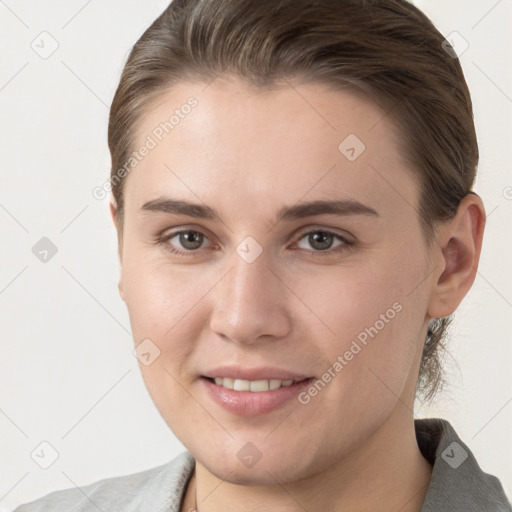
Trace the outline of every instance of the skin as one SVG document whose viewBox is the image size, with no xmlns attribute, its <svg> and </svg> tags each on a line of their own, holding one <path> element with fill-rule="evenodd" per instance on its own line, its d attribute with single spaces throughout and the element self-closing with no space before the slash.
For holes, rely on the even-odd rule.
<svg viewBox="0 0 512 512">
<path fill-rule="evenodd" d="M 469 195 L 462 201 L 455 219 L 438 226 L 436 241 L 428 249 L 418 220 L 419 188 L 412 170 L 403 162 L 397 145 L 399 135 L 391 121 L 377 106 L 354 92 L 332 90 L 321 84 L 284 82 L 272 90 L 256 91 L 238 78 L 222 76 L 209 85 L 198 82 L 176 84 L 145 113 L 138 127 L 136 147 L 141 146 L 149 133 L 192 95 L 200 104 L 130 172 L 125 181 L 125 215 L 118 248 L 121 262 L 120 293 L 127 306 L 136 345 L 148 337 L 160 349 L 160 357 L 140 369 L 150 394 L 166 423 L 197 460 L 181 510 L 196 506 L 202 512 L 223 510 L 324 511 L 345 510 L 420 511 L 433 469 L 418 450 L 414 430 L 413 405 L 423 343 L 430 318 L 451 315 L 472 285 L 476 273 L 486 216 L 479 196 Z M 320 378 L 365 328 L 372 326 L 396 302 L 403 308 L 307 405 L 293 399 L 273 412 L 251 417 L 237 416 L 210 400 L 198 378 L 212 367 L 229 362 L 241 366 L 273 365 Z M 275 214 L 281 207 L 318 199 L 352 199 L 374 209 L 379 215 L 319 215 L 276 223 Z M 223 222 L 140 210 L 145 202 L 166 196 L 216 208 Z M 366 150 L 352 163 L 338 149 L 339 143 L 352 133 L 365 143 Z M 179 236 L 158 244 L 157 235 L 190 229 L 203 233 L 196 250 L 182 244 Z M 264 251 L 253 263 L 247 263 L 235 250 L 248 235 L 254 238 Z M 306 233 L 322 229 L 348 239 L 350 247 L 335 237 L 324 251 Z M 236 453 L 250 441 L 263 455 L 253 467 L 245 467 Z M 189 253 L 179 257 L 165 249 L 170 246 Z M 114 205 L 110 204 L 113 221 L 120 228 Z"/>
</svg>

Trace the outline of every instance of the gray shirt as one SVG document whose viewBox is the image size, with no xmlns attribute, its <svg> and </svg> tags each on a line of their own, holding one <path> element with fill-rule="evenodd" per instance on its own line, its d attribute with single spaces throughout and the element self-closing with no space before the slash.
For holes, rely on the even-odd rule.
<svg viewBox="0 0 512 512">
<path fill-rule="evenodd" d="M 74 488 L 53 492 L 42 498 L 16 508 L 14 512 L 146 512 L 180 512 L 185 490 L 194 470 L 195 460 L 189 452 L 185 451 L 164 465 L 131 475 L 105 479 L 78 489 Z M 421 512 L 497 512 L 512 511 L 511 506 L 498 479 L 482 471 L 470 450 L 460 439 L 448 421 L 440 419 L 415 420 L 416 435 L 419 447 L 423 455 L 433 466 L 431 480 Z"/>
</svg>

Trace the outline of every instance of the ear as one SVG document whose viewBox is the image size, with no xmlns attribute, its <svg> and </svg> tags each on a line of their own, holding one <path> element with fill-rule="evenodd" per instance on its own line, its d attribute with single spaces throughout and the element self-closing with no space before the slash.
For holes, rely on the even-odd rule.
<svg viewBox="0 0 512 512">
<path fill-rule="evenodd" d="M 122 241 L 119 235 L 118 224 L 117 208 L 112 201 L 109 204 L 111 217 L 115 227 L 118 234 L 118 254 L 121 264 L 122 264 Z M 122 284 L 122 265 L 121 266 L 121 276 L 118 283 L 118 287 L 120 295 L 123 301 L 125 300 L 124 295 Z"/>
<path fill-rule="evenodd" d="M 439 230 L 434 256 L 438 271 L 436 273 L 428 309 L 428 315 L 433 318 L 439 318 L 451 315 L 456 309 L 471 287 L 475 278 L 479 261 L 486 219 L 484 206 L 480 197 L 474 193 L 469 193 L 461 202 L 454 218 L 442 224 Z"/>
</svg>

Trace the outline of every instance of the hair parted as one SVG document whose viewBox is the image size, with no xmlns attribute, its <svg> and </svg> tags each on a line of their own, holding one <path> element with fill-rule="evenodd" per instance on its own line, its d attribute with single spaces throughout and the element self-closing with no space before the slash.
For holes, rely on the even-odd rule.
<svg viewBox="0 0 512 512">
<path fill-rule="evenodd" d="M 400 132 L 400 149 L 420 187 L 421 193 L 418 215 L 428 244 L 433 241 L 436 223 L 453 218 L 461 200 L 470 192 L 474 182 L 479 155 L 470 94 L 458 58 L 445 50 L 444 37 L 422 12 L 406 0 L 174 0 L 143 34 L 134 46 L 125 65 L 111 108 L 108 131 L 108 142 L 112 159 L 111 188 L 118 219 L 118 233 L 121 241 L 123 226 L 123 179 L 119 178 L 118 170 L 124 167 L 133 149 L 136 129 L 148 106 L 176 83 L 187 80 L 211 81 L 221 74 L 231 74 L 244 79 L 251 85 L 263 88 L 278 84 L 285 79 L 299 79 L 305 82 L 318 82 L 340 89 L 351 89 L 360 93 L 383 108 Z M 432 321 L 425 343 L 417 389 L 428 401 L 442 384 L 442 368 L 439 357 L 450 318 Z"/>
</svg>

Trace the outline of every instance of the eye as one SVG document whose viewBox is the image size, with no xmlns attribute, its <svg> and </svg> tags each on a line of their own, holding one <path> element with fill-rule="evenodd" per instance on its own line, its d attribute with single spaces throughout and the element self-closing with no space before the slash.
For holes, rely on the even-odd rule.
<svg viewBox="0 0 512 512">
<path fill-rule="evenodd" d="M 354 244 L 340 235 L 327 230 L 318 228 L 318 229 L 309 230 L 301 233 L 297 244 L 299 248 L 307 250 L 309 248 L 300 245 L 302 240 L 307 244 L 315 250 L 308 252 L 320 255 L 327 255 L 344 250 L 348 249 Z M 330 250 L 333 246 L 333 245 L 337 239 L 339 242 L 335 250 Z"/>
<path fill-rule="evenodd" d="M 201 248 L 202 243 L 208 238 L 203 233 L 189 229 L 172 233 L 158 237 L 157 242 L 162 245 L 171 252 L 180 256 L 185 256 Z M 171 244 L 172 239 L 176 239 L 177 240 Z M 185 250 L 179 250 L 180 245 Z M 175 244 L 179 244 L 177 249 Z"/>
</svg>

